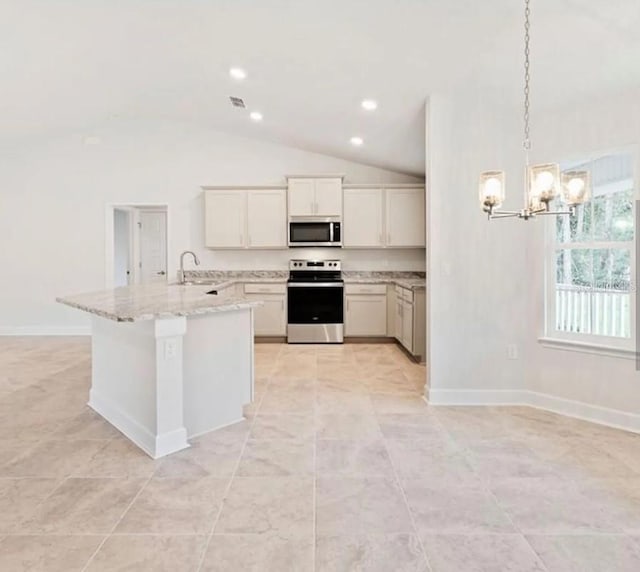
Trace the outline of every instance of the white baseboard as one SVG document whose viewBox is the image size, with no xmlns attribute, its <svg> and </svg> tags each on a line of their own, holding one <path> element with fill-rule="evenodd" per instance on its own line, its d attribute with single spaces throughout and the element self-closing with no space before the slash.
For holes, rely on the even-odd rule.
<svg viewBox="0 0 640 572">
<path fill-rule="evenodd" d="M 168 433 L 156 436 L 125 413 L 111 401 L 99 395 L 93 388 L 90 392 L 89 406 L 103 417 L 152 458 L 156 459 L 189 447 L 186 431 L 184 428 Z"/>
<path fill-rule="evenodd" d="M 0 325 L 0 336 L 86 336 L 91 335 L 91 331 L 90 326 L 64 327 L 38 326 L 4 327 Z"/>
<path fill-rule="evenodd" d="M 527 390 L 438 390 L 430 389 L 426 398 L 428 404 L 436 406 L 528 406 L 595 423 L 619 429 L 640 433 L 640 414 L 635 414 L 550 395 Z"/>
<path fill-rule="evenodd" d="M 614 409 L 599 406 L 532 391 L 526 391 L 528 404 L 532 407 L 549 411 L 571 417 L 619 429 L 640 433 L 640 415 Z"/>
</svg>

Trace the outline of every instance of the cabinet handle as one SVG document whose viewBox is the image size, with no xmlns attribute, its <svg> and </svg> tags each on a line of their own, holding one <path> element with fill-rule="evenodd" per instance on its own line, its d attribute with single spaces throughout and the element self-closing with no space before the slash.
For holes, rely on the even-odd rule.
<svg viewBox="0 0 640 572">
<path fill-rule="evenodd" d="M 285 308 L 284 301 L 283 299 L 281 302 L 281 308 L 283 312 Z"/>
<path fill-rule="evenodd" d="M 383 235 L 381 232 L 379 235 L 379 241 L 380 245 L 383 245 L 384 243 Z"/>
<path fill-rule="evenodd" d="M 348 312 L 350 307 L 350 302 L 347 298 L 347 305 L 346 303 L 347 309 Z"/>
<path fill-rule="evenodd" d="M 391 244 L 391 234 L 389 233 L 387 233 L 387 244 Z"/>
<path fill-rule="evenodd" d="M 244 238 L 242 234 L 239 235 L 240 241 L 240 245 L 244 246 Z"/>
<path fill-rule="evenodd" d="M 251 246 L 252 242 L 251 236 L 249 234 L 248 241 L 248 246 Z"/>
</svg>

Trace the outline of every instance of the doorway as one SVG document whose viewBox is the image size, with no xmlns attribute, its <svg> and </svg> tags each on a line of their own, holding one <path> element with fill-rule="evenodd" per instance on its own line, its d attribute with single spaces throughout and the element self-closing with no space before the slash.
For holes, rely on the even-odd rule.
<svg viewBox="0 0 640 572">
<path fill-rule="evenodd" d="M 106 273 L 107 287 L 117 287 L 135 284 L 147 284 L 167 281 L 167 269 L 168 213 L 166 205 L 111 205 L 107 208 Z"/>
</svg>

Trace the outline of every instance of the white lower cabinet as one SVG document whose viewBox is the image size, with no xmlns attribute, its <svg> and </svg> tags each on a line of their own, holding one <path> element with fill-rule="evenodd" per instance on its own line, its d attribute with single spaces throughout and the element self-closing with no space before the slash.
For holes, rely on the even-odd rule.
<svg viewBox="0 0 640 572">
<path fill-rule="evenodd" d="M 413 333 L 413 303 L 402 301 L 402 334 L 401 343 L 410 353 L 414 354 Z"/>
<path fill-rule="evenodd" d="M 387 336 L 387 308 L 386 285 L 370 285 L 349 284 L 345 285 L 345 336 Z"/>
<path fill-rule="evenodd" d="M 426 320 L 425 291 L 414 291 L 397 285 L 395 288 L 396 307 L 395 324 L 395 337 L 409 353 L 420 358 L 424 358 L 426 351 Z"/>
<path fill-rule="evenodd" d="M 244 293 L 246 298 L 250 300 L 258 300 L 263 302 L 262 306 L 254 308 L 254 332 L 255 336 L 286 336 L 286 284 L 280 284 L 266 283 L 264 284 L 252 283 L 244 285 Z"/>
</svg>

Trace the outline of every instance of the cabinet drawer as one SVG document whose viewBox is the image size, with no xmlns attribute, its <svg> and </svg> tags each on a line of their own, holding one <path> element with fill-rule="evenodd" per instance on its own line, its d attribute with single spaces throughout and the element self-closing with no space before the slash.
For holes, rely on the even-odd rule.
<svg viewBox="0 0 640 572">
<path fill-rule="evenodd" d="M 347 295 L 358 294 L 365 294 L 369 295 L 374 294 L 379 294 L 386 295 L 387 290 L 387 286 L 384 284 L 345 284 L 345 292 Z"/>
<path fill-rule="evenodd" d="M 272 283 L 248 283 L 244 285 L 244 294 L 259 294 L 263 293 L 272 294 L 286 294 L 286 284 Z"/>
</svg>

